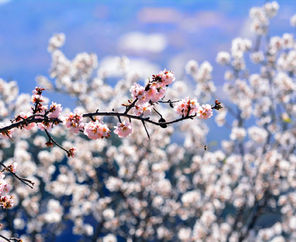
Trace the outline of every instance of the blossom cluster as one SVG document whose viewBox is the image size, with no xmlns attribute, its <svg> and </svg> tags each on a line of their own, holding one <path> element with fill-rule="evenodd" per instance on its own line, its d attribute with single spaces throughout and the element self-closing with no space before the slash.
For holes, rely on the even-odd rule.
<svg viewBox="0 0 296 242">
<path fill-rule="evenodd" d="M 167 86 L 172 83 L 175 79 L 175 78 L 172 72 L 164 70 L 158 74 L 152 76 L 151 80 L 147 83 L 145 87 L 138 84 L 137 83 L 132 86 L 130 90 L 133 98 L 137 99 L 139 104 L 147 103 L 148 101 L 151 105 L 152 104 L 158 101 L 162 98 L 164 97 L 166 89 Z"/>
<path fill-rule="evenodd" d="M 198 103 L 196 99 L 185 98 L 178 103 L 175 108 L 177 113 L 181 115 L 182 116 L 186 116 L 195 115 L 199 118 L 202 119 L 206 119 L 210 118 L 213 114 L 212 108 L 211 105 L 207 104 L 201 105 Z"/>
<path fill-rule="evenodd" d="M 252 20 L 251 29 L 253 31 L 257 34 L 260 35 L 264 35 L 267 33 L 270 20 L 273 17 L 277 14 L 279 8 L 279 4 L 277 2 L 273 1 L 265 4 L 264 6 L 260 7 L 253 7 L 250 11 L 250 16 Z"/>
</svg>

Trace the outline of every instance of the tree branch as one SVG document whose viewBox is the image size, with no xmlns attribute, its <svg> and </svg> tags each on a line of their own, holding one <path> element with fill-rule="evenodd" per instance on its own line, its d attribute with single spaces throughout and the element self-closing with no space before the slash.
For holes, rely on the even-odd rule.
<svg viewBox="0 0 296 242">
<path fill-rule="evenodd" d="M 28 186 L 32 189 L 33 189 L 34 184 L 31 180 L 24 178 L 23 178 L 19 176 L 8 168 L 8 167 L 1 162 L 0 161 L 0 165 L 4 167 L 5 170 L 9 172 L 16 178 L 23 183 Z"/>
</svg>

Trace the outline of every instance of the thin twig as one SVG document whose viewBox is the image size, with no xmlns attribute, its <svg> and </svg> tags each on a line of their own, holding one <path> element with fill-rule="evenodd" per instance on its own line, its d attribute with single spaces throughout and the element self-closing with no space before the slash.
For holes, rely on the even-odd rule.
<svg viewBox="0 0 296 242">
<path fill-rule="evenodd" d="M 42 115 L 34 115 L 30 116 L 24 120 L 23 120 L 13 123 L 10 125 L 0 128 L 0 133 L 2 133 L 4 134 L 5 132 L 14 128 L 17 128 L 25 126 L 31 123 L 41 123 L 45 121 L 49 122 L 50 123 L 59 123 L 63 122 L 59 119 L 57 118 L 49 118 L 45 117 Z"/>
<path fill-rule="evenodd" d="M 1 162 L 0 161 L 0 165 L 4 167 L 6 171 L 9 171 L 12 175 L 23 183 L 28 186 L 32 189 L 33 189 L 34 184 L 31 180 L 24 178 L 23 178 L 19 176 L 15 173 L 11 171 L 8 167 Z"/>
<path fill-rule="evenodd" d="M 183 117 L 171 121 L 165 122 L 158 122 L 148 119 L 150 118 L 145 118 L 140 116 L 132 115 L 124 113 L 114 112 L 98 112 L 94 113 L 89 113 L 81 115 L 84 117 L 99 116 L 115 116 L 126 117 L 132 119 L 138 120 L 153 124 L 159 126 L 163 125 L 164 124 L 168 125 L 182 121 L 187 119 L 191 119 L 195 117 L 196 115 L 196 114 Z M 1 129 L 0 131 L 1 133 Z"/>
<path fill-rule="evenodd" d="M 0 235 L 0 237 L 9 242 L 11 241 L 11 240 L 2 235 Z"/>
<path fill-rule="evenodd" d="M 161 118 L 162 118 L 161 112 L 160 114 L 155 108 L 154 108 L 153 109 Z"/>
<path fill-rule="evenodd" d="M 137 98 L 126 108 L 125 113 L 126 115 L 130 110 L 130 109 L 134 107 L 134 106 L 138 100 L 138 98 Z"/>
<path fill-rule="evenodd" d="M 142 119 L 142 123 L 144 127 L 144 128 L 149 139 L 150 139 L 150 136 L 145 123 Z"/>
<path fill-rule="evenodd" d="M 49 142 L 51 142 L 63 150 L 69 155 L 69 151 L 63 147 L 63 146 L 56 142 L 50 134 L 45 128 L 44 130 L 49 140 Z"/>
</svg>

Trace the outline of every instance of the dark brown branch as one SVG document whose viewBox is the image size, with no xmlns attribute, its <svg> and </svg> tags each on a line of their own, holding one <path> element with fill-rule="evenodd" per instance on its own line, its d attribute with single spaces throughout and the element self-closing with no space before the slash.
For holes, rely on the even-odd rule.
<svg viewBox="0 0 296 242">
<path fill-rule="evenodd" d="M 160 103 L 168 103 L 171 108 L 174 108 L 174 105 L 173 104 L 182 101 L 180 100 L 175 100 L 173 101 L 169 99 L 170 100 L 161 100 L 157 102 Z"/>
<path fill-rule="evenodd" d="M 83 114 L 83 117 L 87 117 L 102 116 L 113 116 L 126 117 L 132 119 L 138 120 L 153 124 L 159 126 L 164 125 L 164 124 L 168 125 L 182 121 L 187 119 L 191 119 L 195 117 L 196 115 L 196 114 L 183 117 L 167 122 L 159 122 L 148 119 L 150 118 L 145 118 L 141 116 L 131 115 L 126 113 L 112 112 L 94 112 L 96 113 L 91 113 Z"/>
<path fill-rule="evenodd" d="M 144 127 L 144 128 L 149 139 L 150 139 L 150 136 L 145 123 L 142 119 L 142 123 Z"/>
<path fill-rule="evenodd" d="M 168 103 L 170 104 L 173 103 L 171 104 L 176 103 L 182 101 L 180 100 L 175 100 L 173 101 L 169 99 L 170 100 L 159 100 L 158 103 Z"/>
<path fill-rule="evenodd" d="M 0 237 L 9 242 L 10 242 L 10 239 L 9 239 L 2 235 L 0 235 Z"/>
<path fill-rule="evenodd" d="M 13 123 L 10 125 L 6 126 L 2 128 L 0 128 L 0 133 L 6 134 L 4 133 L 14 128 L 21 128 L 31 123 L 41 123 L 47 121 L 45 122 L 54 123 L 61 123 L 62 121 L 56 118 L 49 118 L 45 117 L 42 115 L 33 115 L 23 120 Z"/>
<path fill-rule="evenodd" d="M 119 120 L 121 116 L 122 117 L 126 117 L 130 119 L 130 120 L 133 119 L 138 120 L 149 123 L 159 126 L 168 125 L 182 121 L 187 119 L 191 119 L 195 117 L 196 115 L 197 114 L 192 115 L 189 115 L 189 111 L 186 116 L 170 121 L 166 122 L 162 122 L 150 120 L 150 118 L 149 117 L 145 118 L 141 116 L 139 116 L 128 114 L 128 111 L 134 106 L 137 101 L 137 99 L 136 99 L 126 108 L 125 112 L 117 112 L 113 111 L 109 112 L 101 112 L 97 111 L 93 113 L 88 113 L 81 115 L 84 117 L 88 117 L 92 119 L 93 117 L 98 116 L 116 116 Z M 57 124 L 62 123 L 61 119 L 55 118 L 48 118 L 47 115 L 37 114 L 33 114 L 35 115 L 32 115 L 27 118 L 25 118 L 20 121 L 15 122 L 10 125 L 0 128 L 0 133 L 1 133 L 5 135 L 10 130 L 14 128 L 22 128 L 27 125 L 33 123 L 41 123 L 43 122 Z M 218 101 L 216 99 L 215 105 L 211 107 L 213 108 L 211 109 L 215 109 L 219 110 L 222 107 Z M 172 101 L 167 101 L 170 102 L 174 102 Z"/>
<path fill-rule="evenodd" d="M 66 149 L 61 145 L 55 141 L 48 131 L 46 129 L 44 130 L 49 140 L 48 142 L 52 142 L 54 144 L 67 153 L 68 156 L 70 156 L 70 151 Z"/>
<path fill-rule="evenodd" d="M 245 231 L 241 231 L 240 234 L 238 241 L 241 242 L 248 237 L 249 233 L 255 226 L 257 221 L 261 214 L 262 209 L 264 209 L 267 205 L 268 199 L 271 197 L 267 189 L 264 193 L 263 197 L 260 201 L 256 200 L 256 202 L 252 212 L 250 215 L 251 215 L 251 221 L 249 222 Z"/>
<path fill-rule="evenodd" d="M 0 235 L 0 238 L 4 239 L 6 241 L 10 242 L 13 241 L 20 242 L 23 240 L 16 238 L 8 238 L 2 235 Z"/>
<path fill-rule="evenodd" d="M 0 161 L 0 165 L 4 167 L 5 170 L 9 172 L 16 178 L 26 185 L 30 187 L 32 190 L 34 185 L 34 184 L 31 180 L 24 178 L 23 178 L 19 176 L 8 168 L 8 167 L 1 162 Z"/>
<path fill-rule="evenodd" d="M 138 98 L 137 98 L 128 106 L 127 107 L 125 111 L 125 115 L 126 114 L 131 110 L 129 109 L 133 108 L 138 100 Z"/>
<path fill-rule="evenodd" d="M 161 114 L 162 113 L 159 113 L 154 107 L 153 110 L 161 117 L 159 118 L 163 118 Z"/>
</svg>

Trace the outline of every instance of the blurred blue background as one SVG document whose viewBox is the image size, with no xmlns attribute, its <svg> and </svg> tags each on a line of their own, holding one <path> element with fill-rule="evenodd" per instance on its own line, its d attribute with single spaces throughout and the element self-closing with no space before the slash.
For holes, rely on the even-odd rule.
<svg viewBox="0 0 296 242">
<path fill-rule="evenodd" d="M 182 1 L 162 0 L 127 1 L 105 0 L 99 1 L 73 0 L 69 1 L 51 0 L 38 1 L 34 0 L 21 1 L 13 0 L 0 0 L 0 77 L 8 80 L 13 79 L 19 82 L 21 92 L 30 92 L 35 86 L 35 77 L 40 74 L 47 75 L 50 67 L 50 56 L 47 50 L 48 39 L 55 33 L 62 32 L 66 34 L 66 43 L 63 49 L 67 56 L 71 59 L 79 52 L 83 51 L 96 53 L 100 61 L 103 57 L 117 55 L 125 55 L 132 58 L 144 58 L 158 64 L 160 68 L 169 68 L 179 74 L 183 71 L 184 65 L 189 59 L 193 58 L 199 61 L 208 60 L 213 64 L 217 52 L 221 50 L 229 50 L 232 39 L 239 36 L 251 37 L 248 26 L 248 15 L 250 7 L 262 5 L 266 1 L 208 0 L 186 0 Z M 279 1 L 280 7 L 279 15 L 272 22 L 274 32 L 292 31 L 288 24 L 290 16 L 296 12 L 295 0 Z M 214 79 L 217 84 L 223 84 L 223 72 L 214 64 Z M 218 69 L 215 73 L 216 66 Z"/>
</svg>

